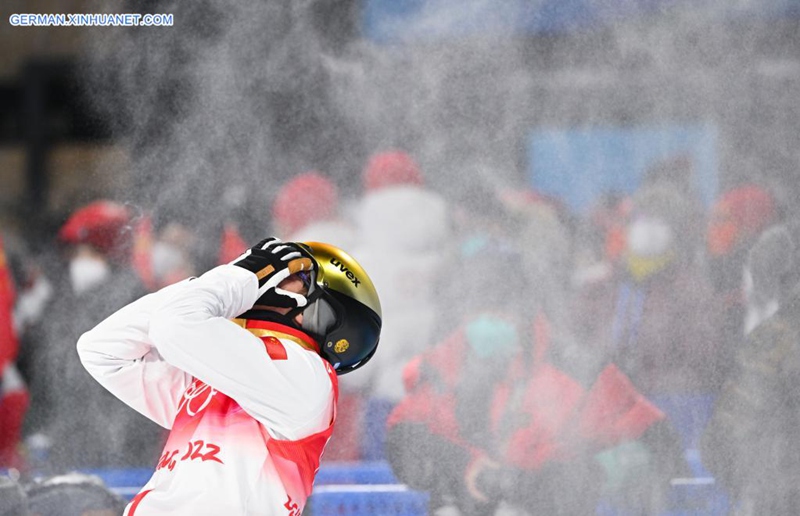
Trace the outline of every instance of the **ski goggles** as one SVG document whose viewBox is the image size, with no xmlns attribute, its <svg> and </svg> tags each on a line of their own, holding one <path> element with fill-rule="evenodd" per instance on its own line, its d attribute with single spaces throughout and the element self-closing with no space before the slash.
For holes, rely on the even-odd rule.
<svg viewBox="0 0 800 516">
<path fill-rule="evenodd" d="M 294 274 L 303 282 L 303 283 L 306 288 L 308 293 L 310 294 L 314 285 L 314 275 L 312 271 L 301 271 Z"/>
</svg>

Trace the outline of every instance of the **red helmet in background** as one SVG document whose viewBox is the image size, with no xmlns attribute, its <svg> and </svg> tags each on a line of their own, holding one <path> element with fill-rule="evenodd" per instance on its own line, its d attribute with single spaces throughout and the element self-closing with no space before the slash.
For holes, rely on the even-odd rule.
<svg viewBox="0 0 800 516">
<path fill-rule="evenodd" d="M 99 252 L 113 260 L 122 261 L 127 259 L 130 251 L 132 240 L 131 215 L 129 210 L 121 204 L 105 200 L 101 200 L 89 204 L 75 211 L 61 228 L 58 237 L 61 242 L 74 245 L 81 244 L 86 244 L 91 246 Z"/>
<path fill-rule="evenodd" d="M 317 171 L 312 170 L 298 175 L 282 186 L 277 195 L 272 208 L 273 221 L 280 227 L 279 232 L 288 235 L 293 234 L 304 227 L 313 222 L 335 218 L 338 202 L 338 191 L 334 183 Z"/>
<path fill-rule="evenodd" d="M 368 162 L 364 170 L 362 179 L 365 190 L 369 191 L 391 186 L 404 185 L 423 185 L 424 181 L 420 168 L 410 155 L 402 151 L 392 150 L 373 155 Z"/>
<path fill-rule="evenodd" d="M 741 243 L 748 242 L 758 236 L 762 230 L 777 221 L 778 213 L 774 199 L 768 191 L 761 187 L 751 184 L 747 184 L 732 189 L 722 195 L 713 207 L 707 235 L 708 250 L 712 256 L 722 256 L 738 249 Z"/>
</svg>

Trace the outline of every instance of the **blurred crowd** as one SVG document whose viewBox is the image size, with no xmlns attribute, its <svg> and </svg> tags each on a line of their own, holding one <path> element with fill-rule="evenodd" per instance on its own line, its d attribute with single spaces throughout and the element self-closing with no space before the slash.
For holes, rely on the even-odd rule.
<svg viewBox="0 0 800 516">
<path fill-rule="evenodd" d="M 126 505 L 126 501 L 107 487 L 100 477 L 74 472 L 68 474 L 52 476 L 23 481 L 15 476 L 0 476 L 0 516 L 118 516 L 122 514 Z"/>
<path fill-rule="evenodd" d="M 796 287 L 800 281 L 800 234 L 771 191 L 756 183 L 735 185 L 720 194 L 711 207 L 704 206 L 693 187 L 691 164 L 680 158 L 652 165 L 634 194 L 608 193 L 584 214 L 573 213 L 557 200 L 525 187 L 465 186 L 455 199 L 426 185 L 425 172 L 406 151 L 388 150 L 374 154 L 364 166 L 359 198 L 344 199 L 323 171 L 304 171 L 280 187 L 260 235 L 243 235 L 233 217 L 222 224 L 214 257 L 204 255 L 209 236 L 197 234 L 190 219 L 157 210 L 148 212 L 107 199 L 76 208 L 56 234 L 46 236 L 50 253 L 32 254 L 24 236 L 4 232 L 0 257 L 0 467 L 55 475 L 77 469 L 153 466 L 161 450 L 166 431 L 116 400 L 87 376 L 74 349 L 79 336 L 113 311 L 145 293 L 201 272 L 211 263 L 227 263 L 248 247 L 247 243 L 271 233 L 289 241 L 325 241 L 349 251 L 369 273 L 381 297 L 383 316 L 381 343 L 370 365 L 341 378 L 340 417 L 323 459 L 346 461 L 388 460 L 400 481 L 431 493 L 431 509 L 484 516 L 502 508 L 546 514 L 594 514 L 603 503 L 620 510 L 651 514 L 666 508 L 673 479 L 712 475 L 742 509 L 753 514 L 784 514 L 800 504 L 800 447 L 793 445 L 800 407 L 792 393 L 800 383 L 799 323 Z"/>
</svg>

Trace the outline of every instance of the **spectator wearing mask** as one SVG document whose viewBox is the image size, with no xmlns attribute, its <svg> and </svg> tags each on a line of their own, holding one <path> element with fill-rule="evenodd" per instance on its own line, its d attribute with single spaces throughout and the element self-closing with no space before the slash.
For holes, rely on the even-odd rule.
<svg viewBox="0 0 800 516">
<path fill-rule="evenodd" d="M 189 226 L 177 220 L 171 220 L 161 224 L 151 251 L 152 268 L 156 289 L 196 275 L 197 269 L 193 255 L 195 249 L 196 237 Z"/>
<path fill-rule="evenodd" d="M 685 392 L 700 393 L 717 385 L 719 379 L 715 376 L 719 334 L 711 287 L 697 266 L 695 258 L 697 242 L 690 237 L 702 220 L 692 220 L 685 198 L 671 188 L 661 185 L 646 188 L 634 196 L 633 209 L 626 230 L 625 266 L 609 281 L 591 285 L 579 294 L 578 330 L 582 340 L 601 347 L 607 357 L 620 366 L 645 395 Z"/>
<path fill-rule="evenodd" d="M 97 385 L 82 366 L 74 349 L 74 343 L 85 328 L 97 323 L 116 309 L 143 293 L 144 288 L 129 263 L 132 244 L 131 214 L 125 206 L 109 201 L 97 201 L 75 211 L 60 229 L 58 238 L 68 262 L 64 268 L 66 273 L 55 286 L 53 298 L 36 336 L 32 336 L 31 341 L 36 343 L 33 360 L 37 367 L 31 378 L 32 404 L 29 429 L 37 434 L 37 442 L 44 438 L 50 444 L 49 463 L 57 471 L 83 467 L 126 466 L 149 466 L 157 459 L 163 435 L 161 429 L 143 417 L 128 411 L 123 403 Z"/>
<path fill-rule="evenodd" d="M 711 421 L 704 432 L 701 449 L 704 462 L 719 483 L 729 490 L 741 514 L 759 514 L 782 515 L 795 514 L 800 503 L 800 450 L 797 445 L 797 429 L 800 424 L 800 405 L 796 399 L 800 386 L 800 233 L 796 222 L 771 227 L 761 235 L 748 255 L 746 267 L 750 293 L 750 302 L 758 307 L 752 330 L 736 352 L 734 367 L 729 373 L 715 407 Z"/>
<path fill-rule="evenodd" d="M 685 232 L 683 236 L 689 239 L 693 244 L 697 244 L 702 238 L 705 228 L 705 224 L 699 223 L 704 219 L 706 210 L 703 203 L 703 199 L 697 186 L 694 158 L 689 154 L 682 154 L 678 153 L 661 159 L 657 159 L 649 164 L 646 169 L 640 186 L 640 190 L 649 190 L 653 188 L 664 188 L 672 191 L 682 198 L 682 207 L 685 217 L 695 223 L 683 228 Z"/>
<path fill-rule="evenodd" d="M 355 373 L 353 380 L 364 383 L 371 398 L 367 412 L 367 434 L 375 440 L 365 440 L 363 459 L 383 459 L 383 431 L 386 417 L 391 409 L 404 395 L 401 369 L 410 359 L 430 346 L 434 327 L 438 320 L 435 288 L 447 257 L 450 226 L 448 207 L 440 196 L 425 187 L 422 172 L 411 156 L 405 152 L 393 150 L 379 153 L 371 157 L 363 172 L 364 194 L 356 211 L 357 243 L 353 253 L 370 272 L 376 287 L 381 293 L 385 314 L 380 353 L 375 356 L 373 366 L 363 374 Z"/>
</svg>

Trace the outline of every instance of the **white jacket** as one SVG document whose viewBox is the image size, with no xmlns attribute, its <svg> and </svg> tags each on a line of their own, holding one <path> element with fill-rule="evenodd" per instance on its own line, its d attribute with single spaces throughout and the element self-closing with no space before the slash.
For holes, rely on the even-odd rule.
<svg viewBox="0 0 800 516">
<path fill-rule="evenodd" d="M 127 508 L 126 515 L 299 515 L 309 494 L 321 453 L 332 429 L 335 406 L 336 376 L 328 364 L 314 350 L 316 344 L 301 333 L 280 325 L 258 321 L 229 320 L 251 308 L 257 297 L 257 276 L 237 266 L 222 265 L 193 280 L 188 280 L 148 295 L 118 311 L 79 339 L 78 351 L 83 364 L 95 379 L 125 403 L 171 431 L 164 452 L 152 478 Z"/>
<path fill-rule="evenodd" d="M 383 315 L 380 345 L 369 366 L 353 373 L 354 378 L 369 384 L 373 396 L 397 402 L 403 395 L 402 370 L 407 360 L 429 347 L 437 308 L 435 287 L 449 247 L 450 222 L 446 204 L 440 196 L 417 186 L 406 185 L 385 188 L 366 194 L 356 212 L 358 227 L 358 243 L 352 252 L 370 276 L 380 296 Z"/>
</svg>

